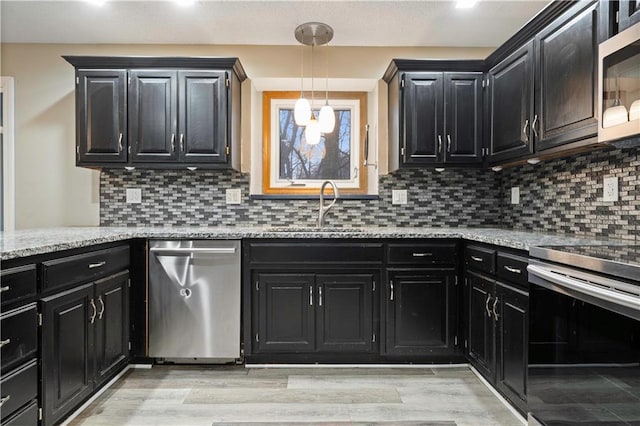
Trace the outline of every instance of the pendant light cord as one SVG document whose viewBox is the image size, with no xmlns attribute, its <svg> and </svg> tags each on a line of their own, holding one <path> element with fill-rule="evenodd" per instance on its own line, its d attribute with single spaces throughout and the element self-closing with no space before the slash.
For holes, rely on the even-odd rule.
<svg viewBox="0 0 640 426">
<path fill-rule="evenodd" d="M 315 39 L 315 35 L 311 47 L 311 76 L 312 82 L 311 80 L 312 86 L 312 95 L 311 110 L 311 114 L 314 118 L 315 116 L 313 112 L 314 94 L 314 80 L 313 76 L 314 66 L 314 53 Z"/>
<path fill-rule="evenodd" d="M 326 79 L 325 86 L 325 105 L 328 105 L 328 55 L 329 55 L 328 46 L 329 42 L 327 41 L 326 45 L 325 62 Z"/>
<path fill-rule="evenodd" d="M 301 43 L 301 97 L 304 97 L 304 45 L 305 44 Z M 302 32 L 303 38 L 304 40 L 304 29 Z"/>
</svg>

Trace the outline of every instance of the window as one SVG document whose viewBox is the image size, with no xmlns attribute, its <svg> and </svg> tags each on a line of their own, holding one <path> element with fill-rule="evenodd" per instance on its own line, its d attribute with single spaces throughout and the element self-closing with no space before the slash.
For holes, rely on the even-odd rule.
<svg viewBox="0 0 640 426">
<path fill-rule="evenodd" d="M 293 115 L 295 102 L 299 96 L 299 92 L 263 92 L 263 194 L 296 195 L 317 194 L 321 183 L 328 179 L 334 180 L 343 194 L 365 194 L 367 189 L 366 173 L 361 173 L 364 145 L 367 94 L 363 92 L 330 92 L 329 101 L 335 112 L 336 124 L 334 131 L 329 134 L 323 134 L 318 145 L 307 145 L 304 136 L 304 127 L 296 125 Z M 314 102 L 312 107 L 317 117 L 320 109 L 325 101 L 323 97 Z"/>
<path fill-rule="evenodd" d="M 9 77 L 0 77 L 0 231 L 14 230 L 14 207 L 15 203 L 14 192 L 14 144 L 13 121 L 13 78 Z"/>
</svg>

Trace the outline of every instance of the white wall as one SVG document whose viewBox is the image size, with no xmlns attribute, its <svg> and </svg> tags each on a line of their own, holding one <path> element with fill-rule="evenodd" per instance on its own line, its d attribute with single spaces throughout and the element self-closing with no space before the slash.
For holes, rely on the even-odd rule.
<svg viewBox="0 0 640 426">
<path fill-rule="evenodd" d="M 250 79 L 299 78 L 300 62 L 300 46 L 241 46 L 185 45 L 72 45 L 50 44 L 2 44 L 0 52 L 0 75 L 15 77 L 15 135 L 16 229 L 58 226 L 90 226 L 99 224 L 99 172 L 75 167 L 74 71 L 72 66 L 62 59 L 60 55 L 234 56 L 239 57 Z M 433 48 L 331 47 L 330 77 L 341 79 L 380 79 L 392 58 L 485 58 L 493 49 L 484 48 Z M 243 88 L 243 121 L 243 171 L 249 171 L 252 157 L 249 146 L 252 138 L 260 135 L 251 135 L 252 121 L 260 120 L 254 116 L 261 111 L 261 100 L 250 82 L 246 82 Z M 384 85 L 378 85 L 379 100 L 377 114 L 379 118 L 378 136 L 386 134 L 386 99 Z M 380 152 L 381 161 L 386 153 Z M 322 75 L 319 68 L 315 75 Z"/>
</svg>

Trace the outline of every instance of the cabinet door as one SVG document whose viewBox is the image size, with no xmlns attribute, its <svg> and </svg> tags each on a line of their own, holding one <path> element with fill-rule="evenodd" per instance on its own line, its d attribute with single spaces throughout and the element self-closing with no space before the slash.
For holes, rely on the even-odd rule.
<svg viewBox="0 0 640 426">
<path fill-rule="evenodd" d="M 570 10 L 536 36 L 536 111 L 531 125 L 536 139 L 536 151 L 545 149 L 597 135 L 597 123 L 596 116 L 598 29 L 597 4 L 593 4 L 585 10 L 583 4 L 578 11 Z"/>
<path fill-rule="evenodd" d="M 128 283 L 129 273 L 125 271 L 95 282 L 95 296 L 98 312 L 95 331 L 95 366 L 96 384 L 99 385 L 110 377 L 121 367 L 125 365 L 128 357 L 129 304 L 128 297 Z"/>
<path fill-rule="evenodd" d="M 492 162 L 507 160 L 532 153 L 533 149 L 531 126 L 534 95 L 533 40 L 513 53 L 507 58 L 489 71 L 489 81 L 490 99 L 489 103 L 490 123 L 490 154 Z"/>
<path fill-rule="evenodd" d="M 78 150 L 78 163 L 126 162 L 127 158 L 126 146 L 127 138 L 127 123 L 126 118 L 127 106 L 126 87 L 127 75 L 126 70 L 114 70 L 81 70 L 77 71 L 78 85 L 76 93 L 76 102 Z"/>
<path fill-rule="evenodd" d="M 315 304 L 313 290 L 314 275 L 301 274 L 267 274 L 261 273 L 256 275 L 254 280 L 257 284 L 258 299 L 258 321 L 256 333 L 254 337 L 258 352 L 309 352 L 314 351 L 314 312 Z"/>
<path fill-rule="evenodd" d="M 445 135 L 446 149 L 444 149 L 445 163 L 474 163 L 482 161 L 482 73 L 444 73 L 445 105 Z"/>
<path fill-rule="evenodd" d="M 177 143 L 177 72 L 170 70 L 130 70 L 131 82 L 129 92 L 129 117 L 130 135 L 129 139 L 132 151 L 132 161 L 137 162 L 172 162 L 178 160 Z"/>
<path fill-rule="evenodd" d="M 93 299 L 94 288 L 92 283 L 79 287 L 42 300 L 43 325 L 42 330 L 42 389 L 41 393 L 43 409 L 44 424 L 49 425 L 55 423 L 89 395 L 93 389 L 93 381 L 94 325 L 97 315 L 97 308 Z"/>
<path fill-rule="evenodd" d="M 474 273 L 468 272 L 466 278 L 469 291 L 468 340 L 468 355 L 473 366 L 492 382 L 495 377 L 495 327 L 493 315 L 491 310 L 494 299 L 494 282 Z"/>
<path fill-rule="evenodd" d="M 204 162 L 209 163 L 225 163 L 227 159 L 226 151 L 227 143 L 226 130 L 227 118 L 226 73 L 222 71 L 179 71 L 179 140 L 181 161 L 192 163 Z"/>
<path fill-rule="evenodd" d="M 408 73 L 404 75 L 404 87 L 403 91 L 404 101 L 403 111 L 404 117 L 404 149 L 403 164 L 424 164 L 439 163 L 442 159 L 444 111 L 443 98 L 443 73 Z"/>
<path fill-rule="evenodd" d="M 636 0 L 619 0 L 619 18 L 618 31 L 620 32 L 628 28 L 636 23 L 640 22 L 640 1 Z"/>
<path fill-rule="evenodd" d="M 456 326 L 455 271 L 396 271 L 390 272 L 387 296 L 387 342 L 386 346 L 388 354 L 411 355 L 435 355 L 453 353 L 455 346 L 454 342 Z"/>
<path fill-rule="evenodd" d="M 526 412 L 526 389 L 528 361 L 528 294 L 497 282 L 496 291 L 496 297 L 492 303 L 491 309 L 497 321 L 496 343 L 497 357 L 496 385 L 511 401 Z"/>
<path fill-rule="evenodd" d="M 320 275 L 316 276 L 317 300 L 316 331 L 317 350 L 328 352 L 371 352 L 373 348 L 373 308 L 372 304 L 374 280 L 372 274 L 342 274 L 340 275 Z"/>
</svg>

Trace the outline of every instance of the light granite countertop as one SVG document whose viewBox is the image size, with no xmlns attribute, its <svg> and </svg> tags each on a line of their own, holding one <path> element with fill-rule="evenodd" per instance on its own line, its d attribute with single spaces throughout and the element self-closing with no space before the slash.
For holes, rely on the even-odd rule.
<svg viewBox="0 0 640 426">
<path fill-rule="evenodd" d="M 94 245 L 102 243 L 127 240 L 134 238 L 225 239 L 258 238 L 399 238 L 460 238 L 512 248 L 526 250 L 536 246 L 567 245 L 629 244 L 628 242 L 617 240 L 608 240 L 496 228 L 421 228 L 401 227 L 334 228 L 256 227 L 208 227 L 174 228 L 136 227 L 126 228 L 104 227 L 68 227 L 64 228 L 42 228 L 4 232 L 0 233 L 0 260 L 5 260 Z"/>
</svg>

